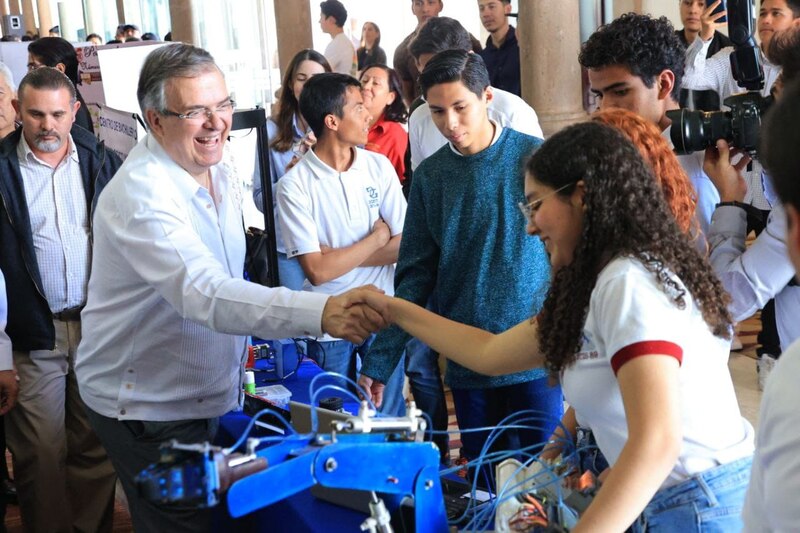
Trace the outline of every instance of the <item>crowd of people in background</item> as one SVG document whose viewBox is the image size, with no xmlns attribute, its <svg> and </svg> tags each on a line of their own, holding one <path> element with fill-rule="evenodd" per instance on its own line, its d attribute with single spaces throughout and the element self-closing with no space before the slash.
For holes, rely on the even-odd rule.
<svg viewBox="0 0 800 533">
<path fill-rule="evenodd" d="M 720 0 L 678 0 L 683 27 L 677 31 L 667 19 L 628 12 L 595 30 L 574 60 L 585 70 L 598 107 L 589 119 L 546 138 L 535 110 L 522 96 L 520 48 L 510 0 L 475 0 L 488 40 L 482 45 L 457 19 L 441 16 L 443 0 L 409 0 L 417 26 L 397 47 L 389 64 L 377 22 L 364 22 L 357 45 L 344 31 L 350 15 L 340 0 L 323 0 L 318 24 L 330 38 L 323 52 L 298 49 L 288 63 L 267 121 L 269 190 L 254 179 L 253 201 L 274 216 L 280 287 L 268 288 L 243 279 L 242 185 L 223 154 L 236 106 L 222 71 L 208 51 L 183 43 L 160 47 L 148 56 L 138 78 L 137 95 L 148 133 L 123 161 L 97 140 L 79 88 L 77 51 L 55 25 L 46 37 L 28 35 L 28 72 L 18 83 L 0 62 L 0 402 L 17 487 L 0 484 L 0 514 L 9 495 L 17 496 L 24 526 L 31 530 L 111 531 L 115 480 L 122 482 L 136 530 L 210 531 L 211 511 L 189 506 L 160 507 L 136 492 L 135 475 L 158 458 L 160 442 L 214 440 L 220 416 L 239 405 L 247 336 L 305 338 L 307 355 L 322 368 L 346 376 L 385 415 L 405 414 L 404 380 L 430 423 L 443 467 L 451 465 L 444 384 L 450 387 L 462 444 L 457 463 L 468 464 L 495 451 L 535 449 L 548 459 L 591 443 L 601 487 L 574 531 L 754 531 L 784 531 L 796 527 L 800 461 L 793 375 L 800 337 L 800 223 L 796 150 L 800 97 L 800 0 L 762 0 L 756 24 L 765 83 L 759 94 L 777 101 L 766 115 L 762 165 L 724 138 L 699 152 L 676 156 L 670 132 L 675 110 L 719 111 L 728 97 L 741 91 L 728 60 L 734 49 L 723 32 Z M 758 432 L 741 416 L 727 363 L 737 324 L 759 310 L 763 324 L 756 368 L 765 396 Z M 515 427 L 493 441 L 486 429 L 525 409 L 540 413 L 540 428 Z M 159 39 L 125 23 L 105 45 Z M 489 491 L 495 490 L 491 468 L 467 468 L 464 474 Z M 90 33 L 85 40 L 102 46 L 104 37 Z"/>
<path fill-rule="evenodd" d="M 114 38 L 108 40 L 105 44 L 116 44 L 127 42 L 146 41 L 171 41 L 171 32 L 165 35 L 161 40 L 155 33 L 149 32 L 142 33 L 137 25 L 131 24 L 122 24 L 117 27 Z M 29 31 L 22 35 L 12 34 L 4 35 L 0 38 L 0 42 L 24 42 L 33 41 L 42 37 L 37 33 Z M 102 36 L 96 33 L 88 33 L 83 40 L 98 46 L 105 43 Z M 61 33 L 60 26 L 54 26 L 48 30 L 47 37 L 62 37 Z"/>
</svg>

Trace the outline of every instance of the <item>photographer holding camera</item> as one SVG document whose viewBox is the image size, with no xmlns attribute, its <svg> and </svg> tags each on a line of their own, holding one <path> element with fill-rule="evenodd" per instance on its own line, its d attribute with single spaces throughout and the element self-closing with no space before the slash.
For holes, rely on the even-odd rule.
<svg viewBox="0 0 800 533">
<path fill-rule="evenodd" d="M 682 88 L 696 90 L 712 89 L 718 93 L 722 101 L 732 95 L 750 89 L 737 79 L 731 64 L 731 59 L 737 60 L 737 49 L 755 45 L 750 39 L 749 20 L 746 28 L 734 25 L 734 19 L 750 17 L 739 17 L 746 9 L 749 15 L 749 0 L 729 0 L 728 10 L 715 12 L 722 0 L 709 3 L 701 16 L 701 32 L 687 50 L 686 67 Z M 762 47 L 756 49 L 752 61 L 763 67 L 763 83 L 759 89 L 761 96 L 768 97 L 781 68 L 764 57 L 763 50 L 767 49 L 773 36 L 795 25 L 800 24 L 800 0 L 762 0 L 757 22 L 757 32 Z M 745 172 L 748 188 L 743 201 L 761 210 L 765 219 L 771 206 L 763 191 L 760 165 L 756 162 Z M 731 19 L 729 34 L 735 46 L 724 48 L 710 58 L 706 58 L 708 49 L 712 42 L 715 30 L 726 22 L 719 22 L 729 14 Z M 740 62 L 740 68 L 746 69 L 748 65 Z"/>
<path fill-rule="evenodd" d="M 780 202 L 775 201 L 769 176 L 763 175 L 766 196 L 774 205 L 763 231 L 748 249 L 745 245 L 747 230 L 747 207 L 744 203 L 747 187 L 741 172 L 750 160 L 746 154 L 734 165 L 730 159 L 739 149 L 731 149 L 726 140 L 719 139 L 715 148 L 707 148 L 704 169 L 719 191 L 721 200 L 713 214 L 710 231 L 707 236 L 710 247 L 710 261 L 732 298 L 730 309 L 734 320 L 743 320 L 765 305 L 770 299 L 774 298 L 774 320 L 779 341 L 779 349 L 783 351 L 800 336 L 800 323 L 796 320 L 800 311 L 800 289 L 794 281 L 795 272 L 786 254 L 786 213 Z M 795 27 L 778 34 L 772 39 L 768 49 L 768 58 L 783 67 L 779 82 L 775 84 L 776 88 L 800 78 L 800 27 Z M 761 390 L 779 354 L 762 353 L 758 361 L 759 385 Z M 781 94 L 778 88 L 776 98 Z"/>
</svg>

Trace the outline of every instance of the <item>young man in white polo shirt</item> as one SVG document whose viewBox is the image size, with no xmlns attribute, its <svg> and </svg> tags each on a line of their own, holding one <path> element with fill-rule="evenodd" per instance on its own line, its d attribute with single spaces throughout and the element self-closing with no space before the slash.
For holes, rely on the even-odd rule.
<svg viewBox="0 0 800 533">
<path fill-rule="evenodd" d="M 367 142 L 370 116 L 363 104 L 359 82 L 350 76 L 334 73 L 317 75 L 306 83 L 300 101 L 300 111 L 317 138 L 317 143 L 278 183 L 277 197 L 279 221 L 282 228 L 288 257 L 297 257 L 311 285 L 307 290 L 329 294 L 339 293 L 344 288 L 371 284 L 393 295 L 394 267 L 397 258 L 406 210 L 406 202 L 392 165 L 385 156 L 358 148 Z M 371 338 L 360 346 L 327 335 L 308 343 L 308 354 L 326 370 L 337 372 L 355 380 L 360 366 L 360 355 L 369 345 Z M 387 383 L 388 396 L 381 409 L 386 414 L 404 414 L 405 406 L 402 396 L 403 372 L 401 364 Z"/>
</svg>

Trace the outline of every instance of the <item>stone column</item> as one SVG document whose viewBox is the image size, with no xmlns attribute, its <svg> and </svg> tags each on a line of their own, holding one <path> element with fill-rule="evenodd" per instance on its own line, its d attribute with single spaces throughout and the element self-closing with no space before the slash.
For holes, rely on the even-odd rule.
<svg viewBox="0 0 800 533">
<path fill-rule="evenodd" d="M 0 16 L 5 16 L 10 14 L 9 8 L 7 0 L 0 0 Z"/>
<path fill-rule="evenodd" d="M 300 50 L 313 47 L 310 11 L 310 5 L 309 1 L 291 2 L 283 0 L 275 0 L 274 5 L 276 24 L 280 72 L 284 73 L 293 56 Z"/>
<path fill-rule="evenodd" d="M 104 37 L 104 14 L 103 7 L 100 0 L 87 0 L 84 4 L 84 21 L 86 33 L 88 35 L 92 33 L 95 33 Z"/>
<path fill-rule="evenodd" d="M 179 41 L 196 46 L 201 46 L 199 35 L 197 20 L 200 10 L 196 8 L 194 0 L 170 0 L 170 15 L 172 23 L 172 37 L 173 41 Z"/>
<path fill-rule="evenodd" d="M 42 37 L 46 37 L 50 28 L 53 27 L 53 20 L 52 18 L 49 0 L 37 0 L 37 5 L 39 25 L 39 35 Z"/>
<path fill-rule="evenodd" d="M 22 15 L 23 15 L 25 31 L 30 32 L 34 34 L 37 32 L 35 18 L 35 14 L 33 0 L 22 0 Z M 12 0 L 12 4 L 17 3 L 17 0 Z"/>
<path fill-rule="evenodd" d="M 520 1 L 519 14 L 522 96 L 536 111 L 545 135 L 549 136 L 567 125 L 583 120 L 586 116 L 582 103 L 581 70 L 578 61 L 580 43 L 579 2 L 558 0 Z"/>
<path fill-rule="evenodd" d="M 78 40 L 77 29 L 71 16 L 69 9 L 70 6 L 65 1 L 59 1 L 57 4 L 59 25 L 60 29 L 61 37 L 69 41 L 74 42 Z"/>
<path fill-rule="evenodd" d="M 14 15 L 18 15 L 22 13 L 19 0 L 9 0 L 8 3 L 9 8 L 8 13 L 9 14 Z"/>
</svg>

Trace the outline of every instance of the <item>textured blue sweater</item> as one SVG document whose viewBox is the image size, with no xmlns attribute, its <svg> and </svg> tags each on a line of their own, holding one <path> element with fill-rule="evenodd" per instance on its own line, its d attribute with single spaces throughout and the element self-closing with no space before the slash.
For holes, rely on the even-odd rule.
<svg viewBox="0 0 800 533">
<path fill-rule="evenodd" d="M 455 155 L 448 143 L 420 164 L 414 175 L 395 276 L 395 296 L 424 306 L 433 295 L 437 312 L 445 317 L 495 333 L 502 332 L 538 313 L 543 303 L 550 277 L 549 259 L 540 240 L 525 233 L 526 222 L 516 203 L 524 199 L 524 162 L 543 141 L 504 127 L 498 140 L 485 150 L 470 156 Z M 398 363 L 410 336 L 395 325 L 378 334 L 362 366 L 361 373 L 385 383 Z M 540 369 L 493 377 L 480 375 L 449 360 L 445 380 L 451 387 L 460 389 L 489 388 L 515 384 L 546 376 L 545 370 Z"/>
</svg>

